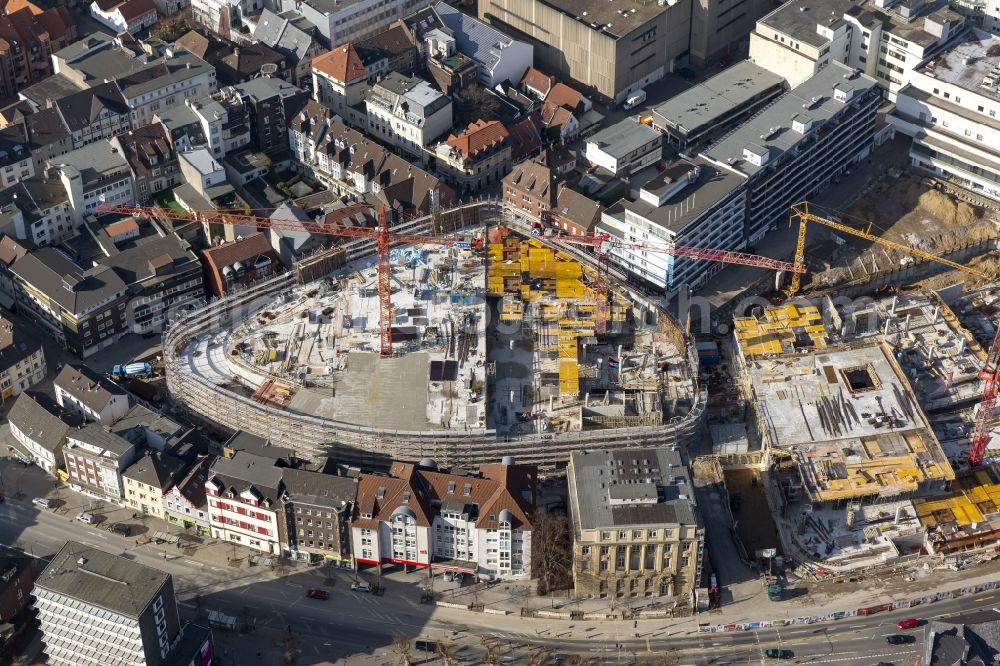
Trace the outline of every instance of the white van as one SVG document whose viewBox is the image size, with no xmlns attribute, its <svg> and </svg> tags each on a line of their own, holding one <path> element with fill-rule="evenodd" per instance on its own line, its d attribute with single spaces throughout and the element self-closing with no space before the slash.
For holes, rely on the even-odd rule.
<svg viewBox="0 0 1000 666">
<path fill-rule="evenodd" d="M 627 110 L 631 109 L 646 101 L 647 96 L 645 90 L 641 88 L 629 94 L 622 108 Z"/>
<path fill-rule="evenodd" d="M 49 508 L 51 505 L 50 500 L 46 498 L 37 497 L 32 500 L 32 504 L 44 508 Z"/>
<path fill-rule="evenodd" d="M 85 512 L 81 512 L 76 516 L 76 520 L 77 520 L 86 524 L 92 524 L 95 522 L 95 518 L 93 514 Z"/>
</svg>

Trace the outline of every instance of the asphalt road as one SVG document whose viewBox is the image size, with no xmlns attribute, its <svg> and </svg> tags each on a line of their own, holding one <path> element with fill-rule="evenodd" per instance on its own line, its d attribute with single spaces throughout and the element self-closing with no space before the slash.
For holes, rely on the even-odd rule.
<svg viewBox="0 0 1000 666">
<path fill-rule="evenodd" d="M 763 650 L 773 646 L 793 650 L 794 659 L 774 663 L 870 665 L 880 662 L 911 663 L 922 642 L 904 646 L 889 646 L 884 637 L 897 632 L 896 621 L 915 614 L 922 619 L 1000 604 L 993 593 L 943 601 L 927 608 L 929 616 L 910 610 L 856 618 L 829 624 L 723 634 L 682 634 L 666 620 L 635 627 L 627 622 L 576 622 L 482 615 L 420 604 L 413 583 L 424 578 L 422 573 L 412 573 L 413 579 L 385 581 L 387 593 L 382 597 L 350 592 L 351 572 L 314 568 L 279 579 L 254 569 L 217 567 L 179 556 L 175 550 L 143 545 L 49 511 L 40 511 L 25 500 L 9 499 L 0 506 L 0 542 L 17 543 L 39 558 L 55 552 L 70 538 L 172 573 L 183 610 L 193 617 L 196 607 L 249 618 L 257 627 L 281 631 L 291 627 L 307 646 L 299 663 L 318 664 L 348 656 L 384 652 L 394 634 L 455 641 L 470 664 L 481 658 L 481 636 L 491 637 L 504 645 L 508 660 L 521 663 L 532 650 L 543 648 L 553 652 L 587 654 L 611 663 L 630 663 L 650 654 L 679 649 L 680 664 L 715 664 L 774 661 L 763 658 Z M 331 592 L 329 601 L 312 600 L 303 595 L 309 587 L 325 587 Z"/>
</svg>

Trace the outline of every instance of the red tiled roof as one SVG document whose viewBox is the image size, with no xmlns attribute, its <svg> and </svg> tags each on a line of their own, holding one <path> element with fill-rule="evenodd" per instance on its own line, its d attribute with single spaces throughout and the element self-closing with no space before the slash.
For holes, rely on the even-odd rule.
<svg viewBox="0 0 1000 666">
<path fill-rule="evenodd" d="M 156 8 L 152 0 L 125 0 L 118 8 L 118 10 L 127 23 L 145 16 L 151 12 L 156 14 Z"/>
<path fill-rule="evenodd" d="M 314 69 L 319 71 L 338 81 L 346 83 L 365 77 L 366 73 L 364 65 L 354 46 L 350 44 L 344 44 L 314 59 L 312 65 Z"/>
<path fill-rule="evenodd" d="M 403 505 L 413 511 L 417 525 L 427 526 L 431 524 L 428 516 L 429 498 L 418 480 L 414 479 L 415 466 L 411 463 L 394 463 L 389 476 L 362 474 L 359 479 L 356 506 L 356 516 L 351 525 L 364 528 L 375 528 L 380 521 L 388 521 L 395 510 Z M 408 500 L 404 501 L 404 495 L 409 492 Z M 368 514 L 372 518 L 362 518 Z"/>
<path fill-rule="evenodd" d="M 273 254 L 273 250 L 267 238 L 263 233 L 258 232 L 249 235 L 240 240 L 205 250 L 201 253 L 213 270 L 220 271 L 222 267 L 231 265 L 238 261 L 244 261 L 255 258 L 263 254 Z"/>
<path fill-rule="evenodd" d="M 105 229 L 106 232 L 111 238 L 133 232 L 139 232 L 139 227 L 137 222 L 134 218 L 130 217 L 118 221 L 108 225 Z"/>
<path fill-rule="evenodd" d="M 555 78 L 538 70 L 533 67 L 529 67 L 520 81 L 520 85 L 530 88 L 539 92 L 543 98 L 548 94 L 555 83 Z"/>
<path fill-rule="evenodd" d="M 30 0 L 7 0 L 7 2 L 0 2 L 0 12 L 7 14 L 12 14 L 24 8 L 28 8 L 32 15 L 41 15 L 45 10 L 32 3 Z"/>
<path fill-rule="evenodd" d="M 512 140 L 512 161 L 516 162 L 541 148 L 542 143 L 540 133 L 541 123 L 536 113 L 519 120 L 507 128 Z"/>
<path fill-rule="evenodd" d="M 572 111 L 575 111 L 582 101 L 582 96 L 579 92 L 567 85 L 561 82 L 554 85 L 545 98 L 545 106 L 549 105 L 567 108 Z"/>
<path fill-rule="evenodd" d="M 480 120 L 469 125 L 463 134 L 449 136 L 445 143 L 453 148 L 466 160 L 506 140 L 510 136 L 503 124 L 498 121 L 490 121 Z"/>
</svg>

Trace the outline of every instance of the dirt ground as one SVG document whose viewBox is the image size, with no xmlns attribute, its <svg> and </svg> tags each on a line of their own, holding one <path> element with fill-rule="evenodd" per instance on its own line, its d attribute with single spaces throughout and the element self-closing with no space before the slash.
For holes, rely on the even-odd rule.
<svg viewBox="0 0 1000 666">
<path fill-rule="evenodd" d="M 738 492 L 741 497 L 739 510 L 733 512 L 739 537 L 747 551 L 747 555 L 752 559 L 756 550 L 774 548 L 781 552 L 776 526 L 771 516 L 771 512 L 759 478 L 759 473 L 754 470 L 726 470 L 724 473 L 726 486 L 731 496 Z M 756 477 L 756 485 L 752 482 Z"/>
<path fill-rule="evenodd" d="M 928 179 L 911 176 L 896 178 L 887 177 L 871 192 L 838 216 L 844 224 L 878 235 L 888 240 L 935 254 L 984 238 L 997 235 L 996 220 L 984 210 L 936 189 Z M 821 256 L 828 258 L 814 265 L 826 264 L 828 270 L 809 275 L 811 286 L 830 286 L 864 275 L 859 265 L 859 256 L 865 263 L 865 267 L 870 270 L 872 257 L 881 270 L 889 264 L 899 265 L 909 260 L 904 253 L 875 245 L 860 238 L 838 233 L 846 243 L 833 246 L 831 234 L 821 235 L 818 229 L 810 229 L 810 257 L 818 256 L 814 243 L 822 243 Z M 969 264 L 994 276 L 999 263 L 993 258 L 979 258 Z M 950 272 L 930 279 L 938 287 L 955 282 L 955 276 Z M 976 287 L 977 278 L 967 275 L 962 277 L 970 288 Z"/>
</svg>

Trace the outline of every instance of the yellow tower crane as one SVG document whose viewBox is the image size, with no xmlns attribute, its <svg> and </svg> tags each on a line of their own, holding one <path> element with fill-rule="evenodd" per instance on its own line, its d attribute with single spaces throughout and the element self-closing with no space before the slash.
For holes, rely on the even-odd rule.
<svg viewBox="0 0 1000 666">
<path fill-rule="evenodd" d="M 978 277 L 987 278 L 985 273 L 914 247 L 881 238 L 870 233 L 871 225 L 864 231 L 852 228 L 837 221 L 822 217 L 811 212 L 809 202 L 804 201 L 791 206 L 789 221 L 790 226 L 798 218 L 799 227 L 793 264 L 798 267 L 804 267 L 804 257 L 807 223 L 811 222 L 823 225 L 841 232 L 861 238 L 882 246 L 897 250 L 905 254 L 936 262 Z M 791 285 L 786 289 L 787 296 L 793 296 L 799 291 L 803 270 L 792 271 Z"/>
</svg>

